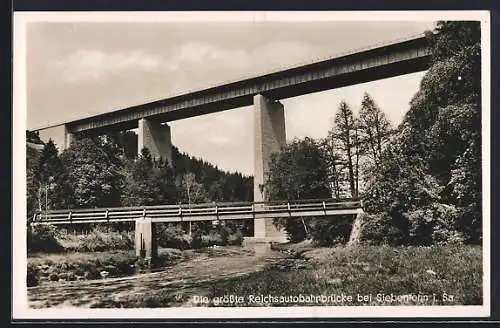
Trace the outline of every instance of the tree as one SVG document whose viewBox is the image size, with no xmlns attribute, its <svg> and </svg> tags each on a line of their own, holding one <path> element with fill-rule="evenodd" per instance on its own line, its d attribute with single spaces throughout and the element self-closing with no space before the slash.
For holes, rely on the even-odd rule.
<svg viewBox="0 0 500 328">
<path fill-rule="evenodd" d="M 189 204 L 203 203 L 209 201 L 208 195 L 202 184 L 197 181 L 194 173 L 188 173 L 183 175 L 182 180 L 181 189 L 182 187 L 182 196 L 181 201 L 185 202 Z"/>
<path fill-rule="evenodd" d="M 72 193 L 66 196 L 69 202 L 68 206 L 86 208 L 116 206 L 119 204 L 120 187 L 120 179 L 116 166 L 112 161 L 106 151 L 90 138 L 83 138 L 81 139 L 76 139 L 68 149 L 62 153 L 61 158 L 67 172 L 67 179 L 68 183 L 72 188 Z M 73 199 L 69 200 L 70 196 Z"/>
<path fill-rule="evenodd" d="M 209 201 L 208 193 L 207 192 L 202 184 L 196 181 L 195 173 L 187 173 L 182 176 L 181 183 L 181 202 L 187 202 L 190 207 L 192 203 L 193 204 L 200 203 L 204 203 Z M 209 222 L 198 222 L 197 227 L 203 230 L 207 231 L 211 225 L 209 225 Z M 190 236 L 192 232 L 192 225 L 190 220 L 188 226 L 188 230 Z"/>
<path fill-rule="evenodd" d="M 380 158 L 382 155 L 383 146 L 388 142 L 391 129 L 390 123 L 386 116 L 377 105 L 374 100 L 369 94 L 365 92 L 363 98 L 359 115 L 359 119 L 360 143 L 366 151 L 362 152 L 368 155 L 373 165 L 378 165 Z"/>
<path fill-rule="evenodd" d="M 162 204 L 175 204 L 178 200 L 178 192 L 176 187 L 174 174 L 171 165 L 167 161 L 163 162 L 163 161 L 159 163 L 155 172 L 155 176 L 153 179 L 158 183 L 159 187 L 159 202 Z"/>
<path fill-rule="evenodd" d="M 346 102 L 342 101 L 339 106 L 338 111 L 335 115 L 333 128 L 330 132 L 330 136 L 335 139 L 338 140 L 342 151 L 345 158 L 345 162 L 347 167 L 349 187 L 351 197 L 358 197 L 358 175 L 359 155 L 357 129 L 356 121 L 352 111 Z"/>
<path fill-rule="evenodd" d="M 122 198 L 122 203 L 127 206 L 135 206 L 158 205 L 162 199 L 160 183 L 157 179 L 156 169 L 153 162 L 152 156 L 147 148 L 143 148 L 137 160 L 129 162 L 129 163 L 125 170 L 124 188 Z"/>
<path fill-rule="evenodd" d="M 328 183 L 328 171 L 327 164 L 323 150 L 317 142 L 310 138 L 306 138 L 302 140 L 296 139 L 286 145 L 281 152 L 272 156 L 269 166 L 269 170 L 264 183 L 264 193 L 267 199 L 288 201 L 304 199 L 325 198 L 331 197 L 331 194 Z M 307 237 L 307 227 L 303 221 L 291 220 L 275 219 L 274 224 L 280 228 L 284 228 L 292 241 L 300 241 Z"/>
<path fill-rule="evenodd" d="M 39 182 L 38 197 L 39 209 L 42 210 L 54 209 L 66 206 L 67 189 L 66 174 L 61 159 L 59 158 L 57 149 L 51 138 L 43 148 L 38 159 L 38 166 L 34 172 L 35 176 L 34 179 Z"/>
<path fill-rule="evenodd" d="M 465 241 L 471 243 L 478 243 L 481 239 L 481 101 L 480 26 L 479 22 L 439 22 L 435 31 L 427 33 L 432 51 L 431 66 L 422 79 L 419 90 L 410 102 L 410 109 L 405 116 L 381 161 L 381 167 L 370 172 L 373 180 L 366 195 L 368 204 L 373 196 L 373 204 L 381 199 L 385 207 L 377 206 L 373 210 L 390 212 L 392 218 L 405 217 L 408 222 L 409 232 L 428 240 L 429 235 L 443 235 L 443 226 L 449 236 L 460 234 Z M 398 202 L 398 208 L 386 208 L 390 200 Z"/>
<path fill-rule="evenodd" d="M 40 209 L 41 205 L 39 194 L 40 188 L 40 184 L 38 172 L 38 163 L 40 155 L 37 150 L 27 145 L 26 148 L 26 153 L 27 165 L 26 169 L 27 187 L 27 213 L 28 219 L 31 219 L 36 211 Z"/>
</svg>

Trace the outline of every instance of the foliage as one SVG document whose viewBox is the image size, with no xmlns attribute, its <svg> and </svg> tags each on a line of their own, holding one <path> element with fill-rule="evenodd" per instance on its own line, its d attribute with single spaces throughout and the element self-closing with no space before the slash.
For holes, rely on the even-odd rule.
<svg viewBox="0 0 500 328">
<path fill-rule="evenodd" d="M 328 169 L 323 150 L 317 142 L 310 138 L 306 138 L 301 140 L 296 139 L 286 145 L 279 154 L 272 156 L 269 166 L 269 170 L 264 185 L 264 194 L 266 199 L 279 200 L 289 200 L 308 199 L 327 198 L 332 196 L 328 184 Z M 284 228 L 292 241 L 300 241 L 307 237 L 306 229 L 302 220 L 275 219 L 274 224 L 280 228 Z"/>
<path fill-rule="evenodd" d="M 399 217 L 395 220 L 392 216 L 385 212 L 366 215 L 361 228 L 361 240 L 364 244 L 373 245 L 401 245 L 406 242 L 408 233 L 407 223 L 404 217 Z"/>
<path fill-rule="evenodd" d="M 335 115 L 334 120 L 334 127 L 329 133 L 331 138 L 338 141 L 340 151 L 340 157 L 345 164 L 348 172 L 347 177 L 349 185 L 350 197 L 357 197 L 359 189 L 358 185 L 359 179 L 359 146 L 358 123 L 354 116 L 351 108 L 345 101 L 341 101 L 338 110 Z"/>
<path fill-rule="evenodd" d="M 64 207 L 66 204 L 65 197 L 67 193 L 67 177 L 65 169 L 58 154 L 58 152 L 52 140 L 49 140 L 44 146 L 39 155 L 40 156 L 35 156 L 36 160 L 31 169 L 31 173 L 33 176 L 30 182 L 34 184 L 38 182 L 38 190 L 36 190 L 38 205 L 39 209 L 52 209 Z"/>
<path fill-rule="evenodd" d="M 156 224 L 156 232 L 157 242 L 159 247 L 171 248 L 180 249 L 189 249 L 191 244 L 191 238 L 187 235 L 182 227 L 178 224 Z"/>
<path fill-rule="evenodd" d="M 42 144 L 44 143 L 40 140 L 39 133 L 39 132 L 32 131 L 26 130 L 26 141 L 32 143 L 38 144 Z"/>
<path fill-rule="evenodd" d="M 315 245 L 320 246 L 329 246 L 338 244 L 345 245 L 349 239 L 350 234 L 354 218 L 356 218 L 352 215 L 341 216 L 318 218 L 313 221 L 310 231 L 311 231 L 311 236 Z"/>
<path fill-rule="evenodd" d="M 364 197 L 367 210 L 373 213 L 384 212 L 392 216 L 391 222 L 400 220 L 406 242 L 423 244 L 447 242 L 451 240 L 463 240 L 469 243 L 478 243 L 481 239 L 481 148 L 480 53 L 480 26 L 478 22 L 439 22 L 435 32 L 427 34 L 432 47 L 432 64 L 420 83 L 420 89 L 412 99 L 409 110 L 382 157 L 378 167 L 372 168 L 367 175 L 371 177 Z"/>
<path fill-rule="evenodd" d="M 158 170 L 154 165 L 152 156 L 147 148 L 143 148 L 138 159 L 130 162 L 124 175 L 123 191 L 122 196 L 122 203 L 126 206 L 155 205 L 161 203 L 160 185 L 158 180 L 156 178 L 158 174 Z"/>
<path fill-rule="evenodd" d="M 365 92 L 362 100 L 358 123 L 358 128 L 360 132 L 360 151 L 365 154 L 370 158 L 372 165 L 377 165 L 381 158 L 384 145 L 388 142 L 388 138 L 391 132 L 391 124 L 383 111 L 378 106 L 373 98 L 369 94 Z"/>
<path fill-rule="evenodd" d="M 201 229 L 196 224 L 191 235 L 187 234 L 180 224 L 158 224 L 156 230 L 158 245 L 162 247 L 172 248 L 184 250 L 187 249 L 196 249 L 204 247 L 216 245 L 217 246 L 236 245 L 240 246 L 243 241 L 243 234 L 235 227 L 230 226 L 218 227 L 212 227 L 206 232 Z"/>
<path fill-rule="evenodd" d="M 196 181 L 196 176 L 192 173 L 186 173 L 181 178 L 181 183 L 180 190 L 181 188 L 180 197 L 180 201 L 183 203 L 193 204 L 200 203 L 205 203 L 209 201 L 209 196 L 207 191 L 202 184 Z"/>
<path fill-rule="evenodd" d="M 222 171 L 218 167 L 213 165 L 198 158 L 193 157 L 179 151 L 177 147 L 173 147 L 172 152 L 172 158 L 174 174 L 178 186 L 181 187 L 183 178 L 188 174 L 193 174 L 196 182 L 202 184 L 204 189 L 208 195 L 208 198 L 212 201 L 253 201 L 253 177 L 245 176 L 238 172 L 232 173 Z M 188 203 L 186 192 L 184 190 L 184 198 L 183 202 Z"/>
<path fill-rule="evenodd" d="M 48 225 L 36 225 L 28 228 L 27 233 L 27 248 L 28 252 L 32 253 L 37 252 L 44 252 L 48 253 L 61 252 L 65 250 L 60 243 L 58 239 L 59 237 L 59 233 L 56 227 Z"/>
<path fill-rule="evenodd" d="M 61 158 L 68 175 L 67 182 L 70 187 L 72 192 L 66 195 L 68 206 L 81 208 L 104 207 L 112 206 L 119 203 L 119 195 L 120 177 L 113 159 L 104 150 L 100 145 L 90 138 L 75 139 L 70 147 L 62 153 Z"/>
<path fill-rule="evenodd" d="M 73 234 L 69 233 L 62 236 L 60 242 L 64 247 L 66 251 L 83 252 L 96 252 L 112 250 L 129 250 L 134 248 L 134 232 L 121 232 L 109 230 L 108 227 L 100 227 L 98 226 L 88 233 L 84 234 Z"/>
<path fill-rule="evenodd" d="M 38 163 L 39 159 L 39 152 L 35 149 L 27 145 L 26 148 L 26 157 L 27 165 L 26 169 L 27 189 L 27 213 L 28 219 L 32 218 L 36 210 L 40 209 L 41 205 L 41 201 L 39 195 L 40 187 L 40 183 L 37 176 Z"/>
</svg>

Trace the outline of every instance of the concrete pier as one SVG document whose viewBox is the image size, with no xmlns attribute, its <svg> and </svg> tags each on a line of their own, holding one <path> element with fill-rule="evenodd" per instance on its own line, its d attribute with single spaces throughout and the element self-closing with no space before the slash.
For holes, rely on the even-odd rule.
<svg viewBox="0 0 500 328">
<path fill-rule="evenodd" d="M 45 143 L 46 143 L 51 139 L 54 143 L 59 152 L 66 150 L 70 146 L 73 136 L 73 134 L 69 132 L 69 130 L 65 124 L 62 124 L 38 130 L 40 139 Z"/>
<path fill-rule="evenodd" d="M 259 94 L 254 96 L 254 196 L 254 201 L 258 202 L 266 200 L 265 192 L 261 188 L 265 181 L 268 171 L 268 167 L 272 154 L 280 152 L 281 148 L 286 144 L 285 122 L 284 107 L 279 101 L 273 101 Z M 255 219 L 254 224 L 254 237 L 262 240 L 273 241 L 286 241 L 286 236 L 284 231 L 279 231 L 272 223 L 273 218 L 267 218 L 263 219 Z"/>
<path fill-rule="evenodd" d="M 138 154 L 140 154 L 142 149 L 145 147 L 149 149 L 152 157 L 157 160 L 161 157 L 163 160 L 167 160 L 170 165 L 172 165 L 172 154 L 171 131 L 170 126 L 166 124 L 162 124 L 158 121 L 151 120 L 146 118 L 143 118 L 138 121 Z"/>
</svg>

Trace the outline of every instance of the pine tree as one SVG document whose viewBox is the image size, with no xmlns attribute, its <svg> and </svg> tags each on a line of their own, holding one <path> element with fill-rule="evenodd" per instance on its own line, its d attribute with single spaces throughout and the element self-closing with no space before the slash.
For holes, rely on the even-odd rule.
<svg viewBox="0 0 500 328">
<path fill-rule="evenodd" d="M 339 106 L 338 111 L 335 116 L 334 121 L 335 125 L 331 134 L 331 135 L 340 142 L 348 172 L 348 176 L 349 188 L 351 197 L 358 197 L 358 179 L 357 175 L 358 167 L 358 159 L 359 153 L 357 139 L 357 127 L 352 110 L 345 101 L 342 101 Z"/>
</svg>

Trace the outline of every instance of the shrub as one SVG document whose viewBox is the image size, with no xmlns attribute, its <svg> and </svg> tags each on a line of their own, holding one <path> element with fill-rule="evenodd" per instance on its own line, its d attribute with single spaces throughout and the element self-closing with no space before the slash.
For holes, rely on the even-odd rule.
<svg viewBox="0 0 500 328">
<path fill-rule="evenodd" d="M 435 204 L 435 212 L 438 219 L 436 223 L 433 228 L 432 240 L 436 244 L 455 244 L 464 242 L 465 238 L 459 226 L 459 222 L 461 218 L 461 211 L 455 207 L 441 204 Z"/>
<path fill-rule="evenodd" d="M 38 270 L 32 265 L 28 265 L 27 272 L 27 285 L 28 287 L 37 286 L 38 284 Z"/>
<path fill-rule="evenodd" d="M 213 231 L 210 231 L 208 235 L 203 235 L 202 237 L 203 245 L 206 246 L 213 246 L 215 245 L 220 246 L 224 246 L 227 244 L 226 243 L 223 239 L 220 233 L 217 232 L 212 230 Z"/>
<path fill-rule="evenodd" d="M 287 219 L 285 220 L 278 218 L 273 219 L 273 224 L 279 229 L 283 229 L 285 230 L 289 240 L 293 243 L 297 243 L 302 241 L 308 238 L 304 225 L 300 218 L 294 219 Z"/>
<path fill-rule="evenodd" d="M 65 250 L 61 245 L 58 240 L 59 234 L 55 226 L 47 225 L 37 225 L 32 227 L 28 228 L 27 235 L 27 246 L 28 252 L 39 252 L 52 253 L 61 252 Z"/>
<path fill-rule="evenodd" d="M 361 228 L 361 239 L 364 243 L 377 245 L 379 244 L 398 245 L 403 244 L 406 239 L 406 235 L 402 229 L 395 224 L 393 219 L 388 213 L 381 213 L 377 214 L 366 214 L 366 215 Z"/>
<path fill-rule="evenodd" d="M 402 244 L 426 246 L 436 244 L 463 243 L 465 238 L 463 234 L 458 227 L 458 221 L 460 218 L 460 210 L 453 206 L 439 203 L 434 203 L 424 207 L 402 213 L 395 210 L 390 213 L 382 213 L 367 215 L 363 223 L 361 235 L 363 240 L 371 244 L 385 244 L 398 245 Z"/>
<path fill-rule="evenodd" d="M 310 234 L 315 245 L 322 246 L 329 246 L 337 244 L 344 244 L 348 241 L 355 216 L 350 215 L 332 218 L 320 218 L 311 220 L 310 229 Z"/>
<path fill-rule="evenodd" d="M 133 249 L 134 245 L 133 233 L 110 231 L 105 231 L 101 228 L 96 228 L 88 234 L 72 235 L 68 234 L 63 237 L 63 243 L 67 243 L 66 250 L 80 252 L 89 252 L 113 250 L 128 250 Z"/>
<path fill-rule="evenodd" d="M 204 234 L 204 230 L 200 229 L 195 226 L 190 237 L 183 229 L 180 225 L 158 225 L 157 230 L 157 236 L 158 246 L 166 248 L 185 249 L 195 249 L 203 247 L 217 245 L 217 246 L 236 245 L 241 245 L 243 241 L 243 234 L 238 230 L 236 226 L 229 225 L 221 228 L 213 228 L 209 230 L 208 234 Z"/>
<path fill-rule="evenodd" d="M 191 247 L 191 248 L 196 249 L 197 249 L 201 248 L 205 246 L 203 242 L 202 235 L 202 231 L 198 229 L 195 229 L 192 234 Z"/>
<path fill-rule="evenodd" d="M 156 228 L 156 235 L 158 246 L 166 248 L 186 249 L 190 248 L 191 238 L 187 235 L 185 233 L 183 229 L 180 225 L 172 225 L 158 224 Z"/>
<path fill-rule="evenodd" d="M 54 272 L 55 273 L 51 273 L 49 276 L 50 281 L 57 281 L 59 280 L 59 276 L 58 274 Z"/>
<path fill-rule="evenodd" d="M 227 245 L 239 246 L 242 245 L 243 241 L 243 234 L 239 231 L 238 231 L 227 236 Z"/>
</svg>

